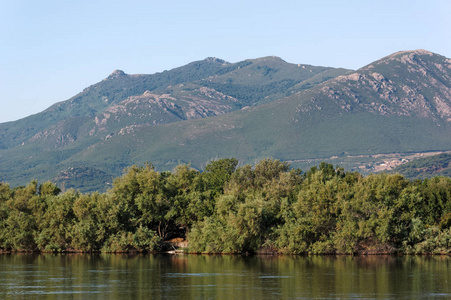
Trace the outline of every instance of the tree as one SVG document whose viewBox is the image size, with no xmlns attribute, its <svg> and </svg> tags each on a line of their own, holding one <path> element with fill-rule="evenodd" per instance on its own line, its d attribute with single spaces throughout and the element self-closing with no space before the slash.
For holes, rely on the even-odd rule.
<svg viewBox="0 0 451 300">
<path fill-rule="evenodd" d="M 205 172 L 202 174 L 205 180 L 208 185 L 208 189 L 213 190 L 217 194 L 222 193 L 224 188 L 225 183 L 229 181 L 231 176 L 235 170 L 238 163 L 238 160 L 234 158 L 230 158 L 226 159 L 222 159 L 210 162 L 205 168 Z"/>
<path fill-rule="evenodd" d="M 12 196 L 6 203 L 9 213 L 8 217 L 5 222 L 5 229 L 3 233 L 3 247 L 10 250 L 25 251 L 31 251 L 36 250 L 35 236 L 37 229 L 35 216 L 41 213 L 41 204 L 38 198 L 37 191 L 37 181 L 32 181 L 25 187 L 20 187 L 14 190 Z"/>
<path fill-rule="evenodd" d="M 37 245 L 40 250 L 58 252 L 70 249 L 71 245 L 72 231 L 75 218 L 75 215 L 73 211 L 74 203 L 79 196 L 79 193 L 72 190 L 67 191 L 64 193 L 56 196 L 56 191 L 53 187 L 49 189 L 49 184 L 45 187 L 48 192 L 43 193 L 41 188 L 41 193 L 40 197 L 45 197 L 46 209 L 38 223 L 38 233 L 36 239 Z"/>
</svg>

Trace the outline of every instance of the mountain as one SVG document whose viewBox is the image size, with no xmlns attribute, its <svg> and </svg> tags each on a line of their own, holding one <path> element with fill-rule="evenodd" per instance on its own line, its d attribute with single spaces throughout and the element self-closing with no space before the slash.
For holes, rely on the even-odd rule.
<svg viewBox="0 0 451 300">
<path fill-rule="evenodd" d="M 292 166 L 304 168 L 323 160 L 354 170 L 372 172 L 384 155 L 401 154 L 451 150 L 451 59 L 423 50 L 395 52 L 356 71 L 287 63 L 278 57 L 270 57 L 248 60 L 232 64 L 216 58 L 210 58 L 175 69 L 150 75 L 128 75 L 121 71 L 115 71 L 103 81 L 89 87 L 69 100 L 58 103 L 43 112 L 15 122 L 0 124 L 0 180 L 7 181 L 14 185 L 23 184 L 34 178 L 41 180 L 51 179 L 66 188 L 73 187 L 86 191 L 103 189 L 129 165 L 152 162 L 158 170 L 168 170 L 180 163 L 189 163 L 200 170 L 211 160 L 218 158 L 235 157 L 242 163 L 253 163 L 261 158 L 273 157 L 290 162 Z"/>
<path fill-rule="evenodd" d="M 349 70 L 288 63 L 277 57 L 265 57 L 232 64 L 216 58 L 209 58 L 186 65 L 179 68 L 150 75 L 129 75 L 120 70 L 115 71 L 102 81 L 89 87 L 70 99 L 57 103 L 42 112 L 17 121 L 0 124 L 0 180 L 7 181 L 14 185 L 27 183 L 32 177 L 42 180 L 51 179 L 68 187 L 80 188 L 80 182 L 86 181 L 93 182 L 92 188 L 82 188 L 82 190 L 92 190 L 111 182 L 111 178 L 120 174 L 125 167 L 133 163 L 128 156 L 133 145 L 128 141 L 114 149 L 109 149 L 99 156 L 100 161 L 75 161 L 76 156 L 105 143 L 109 139 L 124 136 L 130 137 L 139 129 L 146 130 L 166 124 L 195 119 L 222 115 L 245 108 L 267 103 L 308 88 L 345 73 Z M 104 154 L 109 155 L 114 152 L 120 155 L 111 162 L 100 157 Z"/>
</svg>

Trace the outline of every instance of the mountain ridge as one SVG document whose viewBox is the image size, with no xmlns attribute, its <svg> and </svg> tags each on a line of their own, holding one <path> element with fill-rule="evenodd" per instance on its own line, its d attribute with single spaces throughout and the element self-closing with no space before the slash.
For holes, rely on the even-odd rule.
<svg viewBox="0 0 451 300">
<path fill-rule="evenodd" d="M 40 174 L 44 180 L 58 177 L 57 173 L 72 168 L 81 168 L 83 174 L 103 174 L 107 177 L 118 176 L 126 166 L 150 161 L 159 169 L 170 169 L 180 162 L 189 163 L 200 170 L 209 160 L 221 157 L 235 157 L 245 163 L 268 157 L 273 157 L 294 162 L 295 166 L 304 160 L 336 157 L 352 168 L 360 168 L 364 162 L 350 161 L 349 157 L 399 152 L 415 152 L 451 149 L 451 60 L 425 50 L 395 52 L 357 70 L 350 70 L 286 63 L 283 59 L 272 56 L 232 63 L 216 58 L 208 58 L 171 70 L 149 75 L 130 75 L 117 69 L 102 81 L 92 85 L 68 100 L 57 103 L 42 113 L 34 116 L 28 124 L 22 120 L 9 126 L 0 123 L 0 180 L 24 183 L 24 178 Z M 22 156 L 23 163 L 25 167 L 16 167 Z M 71 187 L 66 180 L 65 187 Z"/>
</svg>

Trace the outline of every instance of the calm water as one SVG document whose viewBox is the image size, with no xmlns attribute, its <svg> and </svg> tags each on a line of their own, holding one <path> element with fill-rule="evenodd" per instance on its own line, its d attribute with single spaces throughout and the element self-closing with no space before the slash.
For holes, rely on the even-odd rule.
<svg viewBox="0 0 451 300">
<path fill-rule="evenodd" d="M 10 254 L 12 255 L 0 255 L 0 299 L 199 299 L 389 299 L 451 299 L 451 257 L 418 257 L 414 256 L 400 257 L 284 257 L 261 256 L 242 257 L 236 256 L 154 255 L 50 255 Z"/>
</svg>

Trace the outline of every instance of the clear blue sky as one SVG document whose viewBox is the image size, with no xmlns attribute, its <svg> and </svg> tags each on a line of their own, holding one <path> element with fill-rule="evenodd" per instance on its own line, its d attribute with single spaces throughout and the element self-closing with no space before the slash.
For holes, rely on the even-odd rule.
<svg viewBox="0 0 451 300">
<path fill-rule="evenodd" d="M 451 0 L 437 0 L 417 1 L 413 0 L 307 1 L 248 1 L 244 0 L 214 1 L 187 0 L 179 1 L 126 1 L 0 0 L 0 122 L 15 120 L 43 110 L 54 103 L 68 99 L 86 87 L 103 79 L 116 69 L 121 69 L 130 74 L 141 73 L 149 74 L 169 69 L 211 56 L 218 57 L 231 62 L 271 55 L 280 56 L 287 62 L 357 69 L 382 57 L 401 50 L 425 49 L 451 58 Z"/>
</svg>

